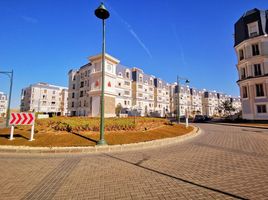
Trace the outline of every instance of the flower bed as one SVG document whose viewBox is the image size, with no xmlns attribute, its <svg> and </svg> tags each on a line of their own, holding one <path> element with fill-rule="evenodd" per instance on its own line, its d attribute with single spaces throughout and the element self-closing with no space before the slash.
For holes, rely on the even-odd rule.
<svg viewBox="0 0 268 200">
<path fill-rule="evenodd" d="M 100 131 L 100 118 L 78 117 L 54 117 L 52 118 L 44 119 L 40 119 L 36 120 L 36 127 L 35 127 L 37 131 L 65 131 L 69 132 L 78 131 Z M 105 131 L 118 131 L 139 130 L 148 130 L 152 128 L 158 127 L 167 123 L 166 119 L 157 118 L 130 117 L 126 118 L 109 118 L 105 119 Z M 23 129 L 22 125 L 19 129 Z"/>
</svg>

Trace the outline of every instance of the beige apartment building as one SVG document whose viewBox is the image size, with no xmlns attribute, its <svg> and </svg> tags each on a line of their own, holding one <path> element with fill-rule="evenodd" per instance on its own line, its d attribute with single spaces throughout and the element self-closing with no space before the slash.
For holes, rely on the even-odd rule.
<svg viewBox="0 0 268 200">
<path fill-rule="evenodd" d="M 167 116 L 170 112 L 170 91 L 169 89 L 170 85 L 164 81 L 158 78 L 154 78 L 154 111 L 160 115 L 162 117 Z"/>
<path fill-rule="evenodd" d="M 119 63 L 116 67 L 116 74 L 117 78 L 116 79 L 116 83 L 115 88 L 117 96 L 115 99 L 115 104 L 116 106 L 120 106 L 122 109 L 120 112 L 124 114 L 128 113 L 132 108 L 132 70 L 120 64 Z"/>
<path fill-rule="evenodd" d="M 202 105 L 203 91 L 201 90 L 199 90 L 195 88 L 191 88 L 190 90 L 191 100 L 190 99 L 191 104 L 191 108 L 190 113 L 192 116 L 196 114 L 198 114 L 202 115 L 203 113 Z"/>
<path fill-rule="evenodd" d="M 202 100 L 203 114 L 209 116 L 218 116 L 219 114 L 218 110 L 220 103 L 219 105 L 218 93 L 214 91 L 208 92 L 210 91 L 204 91 L 203 99 Z"/>
<path fill-rule="evenodd" d="M 6 116 L 7 108 L 8 101 L 7 99 L 7 95 L 2 92 L 0 92 L 0 118 L 1 116 L 5 117 Z"/>
<path fill-rule="evenodd" d="M 21 112 L 37 112 L 50 114 L 63 115 L 67 115 L 68 113 L 67 107 L 68 97 L 68 88 L 49 84 L 47 83 L 35 83 L 37 84 L 32 84 L 28 87 L 22 89 L 21 96 L 21 103 L 20 108 Z"/>
<path fill-rule="evenodd" d="M 77 70 L 70 70 L 68 74 L 69 78 L 69 88 L 68 109 L 71 116 L 86 116 L 95 117 L 100 116 L 100 112 L 101 88 L 102 83 L 101 72 L 102 72 L 101 65 L 101 54 L 89 57 L 89 63 L 81 67 Z M 124 108 L 128 108 L 132 105 L 131 80 L 131 71 L 126 68 L 122 66 L 117 67 L 120 61 L 106 53 L 105 58 L 105 79 L 104 94 L 105 108 L 104 112 L 106 117 L 115 117 L 115 110 L 116 106 L 120 105 Z"/>
<path fill-rule="evenodd" d="M 141 69 L 135 67 L 133 68 L 132 69 L 132 96 L 133 100 L 132 101 L 132 105 L 133 109 L 137 109 L 141 116 L 148 116 L 155 111 L 154 90 L 154 79 L 155 77 L 144 73 Z"/>
<path fill-rule="evenodd" d="M 104 94 L 105 104 L 105 117 L 116 117 L 116 110 L 120 108 L 120 114 L 134 116 L 154 116 L 161 117 L 174 115 L 177 110 L 178 100 L 177 102 L 178 90 L 177 83 L 170 84 L 161 79 L 151 75 L 144 73 L 142 69 L 135 67 L 130 68 L 122 65 L 118 59 L 106 54 L 105 57 L 105 64 L 106 68 L 105 73 Z M 96 117 L 100 115 L 101 76 L 101 54 L 89 57 L 89 62 L 81 67 L 77 70 L 70 70 L 68 74 L 69 78 L 68 110 L 71 116 L 87 116 Z M 217 92 L 214 96 L 209 94 L 209 98 L 204 98 L 204 92 L 200 90 L 181 85 L 179 90 L 180 96 L 180 115 L 183 116 L 187 113 L 192 116 L 196 114 L 205 114 L 212 116 L 218 113 L 218 108 L 221 97 Z"/>
<path fill-rule="evenodd" d="M 244 119 L 255 120 L 268 120 L 268 112 L 267 108 L 268 104 L 268 10 L 262 10 L 254 9 L 246 12 L 235 24 L 235 44 L 234 46 L 237 57 L 238 62 L 236 66 L 237 68 L 239 79 L 237 83 L 240 89 L 240 94 L 242 102 L 242 115 Z"/>
</svg>

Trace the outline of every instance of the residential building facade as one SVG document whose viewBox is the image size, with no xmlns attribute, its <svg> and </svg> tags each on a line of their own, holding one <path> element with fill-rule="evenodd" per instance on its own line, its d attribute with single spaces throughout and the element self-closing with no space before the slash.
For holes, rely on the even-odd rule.
<svg viewBox="0 0 268 200">
<path fill-rule="evenodd" d="M 178 90 L 180 95 L 179 103 L 181 116 L 187 115 L 192 116 L 196 114 L 205 114 L 209 116 L 217 115 L 219 103 L 225 100 L 223 95 L 217 93 L 206 92 L 181 84 L 179 89 L 176 83 L 170 84 L 163 80 L 154 76 L 144 73 L 142 69 L 135 67 L 127 67 L 121 64 L 119 60 L 107 54 L 105 56 L 105 80 L 104 87 L 105 117 L 115 117 L 118 113 L 133 116 L 152 116 L 161 117 L 170 116 L 176 114 L 178 106 Z M 101 54 L 89 57 L 89 62 L 81 67 L 77 70 L 70 70 L 68 74 L 69 78 L 68 110 L 71 116 L 85 116 L 96 117 L 100 116 L 101 84 L 102 84 L 101 73 Z"/>
<path fill-rule="evenodd" d="M 142 116 L 148 116 L 155 111 L 155 107 L 157 102 L 154 101 L 154 79 L 155 77 L 144 73 L 141 69 L 135 67 L 133 68 L 132 69 L 132 96 L 133 100 L 132 103 L 132 107 L 137 110 L 140 114 Z"/>
<path fill-rule="evenodd" d="M 203 95 L 203 91 L 201 90 L 199 90 L 195 88 L 191 88 L 190 90 L 191 100 L 190 99 L 191 105 L 191 109 L 190 113 L 192 116 L 197 114 L 201 115 L 203 114 L 202 101 Z"/>
<path fill-rule="evenodd" d="M 51 114 L 60 115 L 67 115 L 68 113 L 67 107 L 68 97 L 68 88 L 49 84 L 47 83 L 35 83 L 37 84 L 32 84 L 28 87 L 22 89 L 21 94 L 21 103 L 20 108 L 21 112 L 34 112 Z"/>
<path fill-rule="evenodd" d="M 7 95 L 2 92 L 0 92 L 0 118 L 1 116 L 5 117 L 6 116 L 7 108 L 8 101 L 7 99 Z"/>
<path fill-rule="evenodd" d="M 218 116 L 219 114 L 219 96 L 217 92 L 213 91 L 204 91 L 203 96 L 202 104 L 203 110 L 203 114 L 209 116 Z"/>
<path fill-rule="evenodd" d="M 239 79 L 237 83 L 240 89 L 240 93 L 242 104 L 242 115 L 244 119 L 255 120 L 268 120 L 268 49 L 268 10 L 260 10 L 255 8 L 255 9 L 247 11 L 235 24 L 235 37 L 234 46 L 238 61 L 236 66 L 237 68 Z"/>
</svg>

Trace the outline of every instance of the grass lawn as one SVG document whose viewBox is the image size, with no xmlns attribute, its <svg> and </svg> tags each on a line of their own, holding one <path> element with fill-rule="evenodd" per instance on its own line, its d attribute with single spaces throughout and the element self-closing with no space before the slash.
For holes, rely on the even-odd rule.
<svg viewBox="0 0 268 200">
<path fill-rule="evenodd" d="M 14 138 L 16 139 L 11 141 L 8 139 L 10 135 L 10 129 L 8 128 L 0 129 L 0 145 L 20 145 L 24 146 L 47 147 L 56 147 L 79 146 L 95 146 L 97 141 L 99 138 L 99 132 L 95 131 L 83 131 L 85 130 L 68 132 L 66 131 L 52 131 L 50 127 L 46 127 L 42 131 L 37 128 L 37 132 L 34 136 L 35 140 L 30 142 L 29 140 L 30 136 L 30 126 L 22 128 L 15 128 Z M 139 129 L 135 130 L 129 130 L 107 131 L 105 133 L 105 139 L 109 145 L 123 144 L 134 143 L 159 139 L 179 136 L 188 133 L 194 129 L 190 125 L 187 130 L 184 125 L 172 125 L 157 123 L 156 129 L 152 127 L 152 122 L 149 122 L 151 129 L 143 130 Z"/>
</svg>

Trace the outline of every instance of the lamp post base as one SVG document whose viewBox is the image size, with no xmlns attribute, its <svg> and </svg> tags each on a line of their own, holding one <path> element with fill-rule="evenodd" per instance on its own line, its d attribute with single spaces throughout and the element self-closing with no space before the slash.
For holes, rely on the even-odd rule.
<svg viewBox="0 0 268 200">
<path fill-rule="evenodd" d="M 102 139 L 98 141 L 97 144 L 98 145 L 107 145 L 107 142 L 103 139 Z"/>
</svg>

